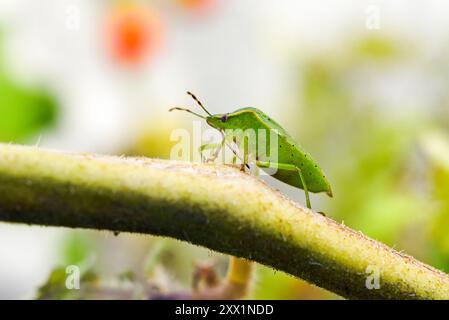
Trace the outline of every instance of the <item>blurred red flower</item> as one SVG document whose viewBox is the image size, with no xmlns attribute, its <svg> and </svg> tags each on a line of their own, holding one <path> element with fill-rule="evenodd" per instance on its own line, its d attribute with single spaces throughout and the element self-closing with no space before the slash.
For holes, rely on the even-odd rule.
<svg viewBox="0 0 449 320">
<path fill-rule="evenodd" d="M 162 35 L 162 26 L 158 14 L 153 10 L 147 6 L 136 3 L 121 3 L 112 7 L 106 14 L 105 28 L 106 32 L 106 41 L 108 52 L 114 59 L 115 61 L 123 64 L 134 65 L 141 63 L 153 55 L 161 45 Z"/>
<path fill-rule="evenodd" d="M 216 0 L 177 0 L 177 2 L 183 9 L 198 13 L 203 14 L 209 13 L 216 5 Z"/>
</svg>

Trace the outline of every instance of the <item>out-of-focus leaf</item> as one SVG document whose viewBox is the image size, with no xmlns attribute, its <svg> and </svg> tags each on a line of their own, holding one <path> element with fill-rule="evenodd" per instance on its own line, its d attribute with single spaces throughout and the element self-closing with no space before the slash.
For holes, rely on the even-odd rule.
<svg viewBox="0 0 449 320">
<path fill-rule="evenodd" d="M 368 235 L 391 245 L 398 245 L 402 232 L 416 224 L 420 223 L 424 220 L 423 209 L 426 204 L 425 196 L 413 186 L 416 178 L 416 169 L 410 160 L 416 145 L 415 139 L 418 129 L 413 123 L 409 124 L 380 119 L 373 115 L 377 120 L 361 119 L 352 126 L 359 134 L 347 136 L 347 145 L 342 145 L 343 153 L 339 152 L 335 154 L 333 158 L 335 162 L 332 167 L 335 198 L 329 202 L 331 214 L 339 220 L 343 220 L 352 227 L 361 230 Z"/>
<path fill-rule="evenodd" d="M 438 266 L 445 270 L 449 270 L 449 134 L 441 132 L 433 132 L 424 136 L 422 140 L 423 150 L 428 154 L 431 175 L 432 193 L 437 207 L 430 226 L 430 234 L 433 241 L 433 250 L 432 252 Z"/>
<path fill-rule="evenodd" d="M 172 114 L 169 114 L 167 109 L 167 114 L 165 118 L 160 117 L 159 121 L 153 121 L 158 125 L 142 125 L 141 129 L 132 146 L 126 153 L 127 155 L 136 156 L 144 156 L 158 158 L 169 159 L 171 150 L 178 141 L 171 141 L 171 133 L 177 128 L 185 128 L 185 125 L 180 124 Z M 169 117 L 173 116 L 173 118 Z"/>
<path fill-rule="evenodd" d="M 66 286 L 66 282 L 68 274 L 66 272 L 66 268 L 62 267 L 58 267 L 53 270 L 50 275 L 45 284 L 39 287 L 35 298 L 39 300 L 53 300 L 76 299 L 80 299 L 82 291 L 75 289 L 68 289 Z M 97 279 L 96 275 L 89 271 L 80 276 L 80 285 L 87 283 L 94 283 Z"/>
<path fill-rule="evenodd" d="M 353 53 L 356 57 L 356 58 L 374 61 L 391 61 L 398 57 L 401 51 L 398 45 L 398 41 L 390 38 L 385 35 L 377 35 L 373 35 L 366 37 L 361 38 L 360 40 L 355 43 L 355 47 Z"/>
<path fill-rule="evenodd" d="M 0 71 L 0 141 L 23 141 L 54 123 L 57 116 L 57 105 L 55 99 L 49 93 L 42 90 L 25 88 L 16 84 L 5 74 Z"/>
<path fill-rule="evenodd" d="M 77 231 L 73 231 L 65 236 L 61 249 L 63 258 L 65 263 L 70 264 L 83 264 L 89 259 L 95 256 L 96 243 L 84 232 Z"/>
<path fill-rule="evenodd" d="M 151 275 L 154 271 L 155 267 L 157 266 L 160 261 L 161 253 L 166 249 L 168 245 L 169 239 L 164 238 L 162 239 L 155 239 L 148 255 L 145 260 L 144 267 L 144 273 L 148 275 Z"/>
<path fill-rule="evenodd" d="M 325 299 L 335 299 L 340 297 L 323 289 L 309 284 L 304 281 L 297 279 L 282 272 L 277 272 L 270 268 L 263 266 L 258 266 L 257 275 L 255 280 L 253 292 L 251 298 L 254 299 L 285 299 L 289 300 L 298 299 L 302 300 Z"/>
<path fill-rule="evenodd" d="M 120 274 L 119 275 L 119 280 L 122 281 L 126 281 L 131 282 L 135 280 L 136 278 L 135 272 L 127 270 L 129 271 L 125 271 Z"/>
</svg>

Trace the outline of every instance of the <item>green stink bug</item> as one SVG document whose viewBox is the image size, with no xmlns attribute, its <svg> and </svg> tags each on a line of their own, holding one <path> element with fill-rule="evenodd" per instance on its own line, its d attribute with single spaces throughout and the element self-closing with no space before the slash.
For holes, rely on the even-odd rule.
<svg viewBox="0 0 449 320">
<path fill-rule="evenodd" d="M 307 152 L 297 143 L 294 140 L 286 130 L 259 109 L 250 107 L 242 108 L 230 113 L 220 114 L 211 114 L 195 96 L 191 93 L 187 92 L 199 105 L 207 114 L 207 116 L 203 116 L 188 109 L 175 107 L 168 111 L 177 110 L 186 111 L 206 120 L 209 125 L 222 133 L 222 141 L 218 144 L 209 144 L 201 146 L 200 152 L 206 149 L 216 148 L 214 155 L 215 159 L 228 138 L 225 134 L 226 130 L 241 130 L 254 129 L 257 135 L 260 130 L 275 130 L 277 137 L 277 162 L 271 162 L 263 155 L 257 155 L 254 162 L 256 166 L 265 171 L 268 169 L 274 169 L 277 171 L 271 176 L 287 184 L 304 190 L 305 194 L 307 207 L 311 209 L 309 192 L 317 193 L 321 192 L 325 192 L 332 198 L 332 193 L 330 185 L 322 170 Z M 243 141 L 236 141 L 234 136 L 234 142 L 238 145 L 243 143 Z M 244 165 L 249 167 L 245 156 Z M 247 153 L 254 153 L 254 150 L 249 149 Z"/>
</svg>

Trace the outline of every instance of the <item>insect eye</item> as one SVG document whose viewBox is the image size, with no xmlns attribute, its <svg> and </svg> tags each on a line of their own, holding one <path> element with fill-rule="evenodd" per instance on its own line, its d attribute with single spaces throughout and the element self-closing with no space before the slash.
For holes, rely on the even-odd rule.
<svg viewBox="0 0 449 320">
<path fill-rule="evenodd" d="M 224 115 L 220 118 L 221 122 L 226 122 L 228 118 L 228 117 L 226 114 Z"/>
</svg>

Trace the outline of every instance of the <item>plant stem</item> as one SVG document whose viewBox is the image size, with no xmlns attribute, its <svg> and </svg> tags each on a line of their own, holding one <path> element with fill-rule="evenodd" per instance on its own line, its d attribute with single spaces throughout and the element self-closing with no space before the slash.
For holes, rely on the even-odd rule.
<svg viewBox="0 0 449 320">
<path fill-rule="evenodd" d="M 55 226 L 140 233 L 171 237 L 235 256 L 246 258 L 289 273 L 348 298 L 397 299 L 449 299 L 449 276 L 406 255 L 396 251 L 324 216 L 297 205 L 261 181 L 230 166 L 187 163 L 141 158 L 127 158 L 81 154 L 68 154 L 15 145 L 0 144 L 0 221 Z M 372 270 L 380 273 L 380 289 L 366 289 Z"/>
</svg>

